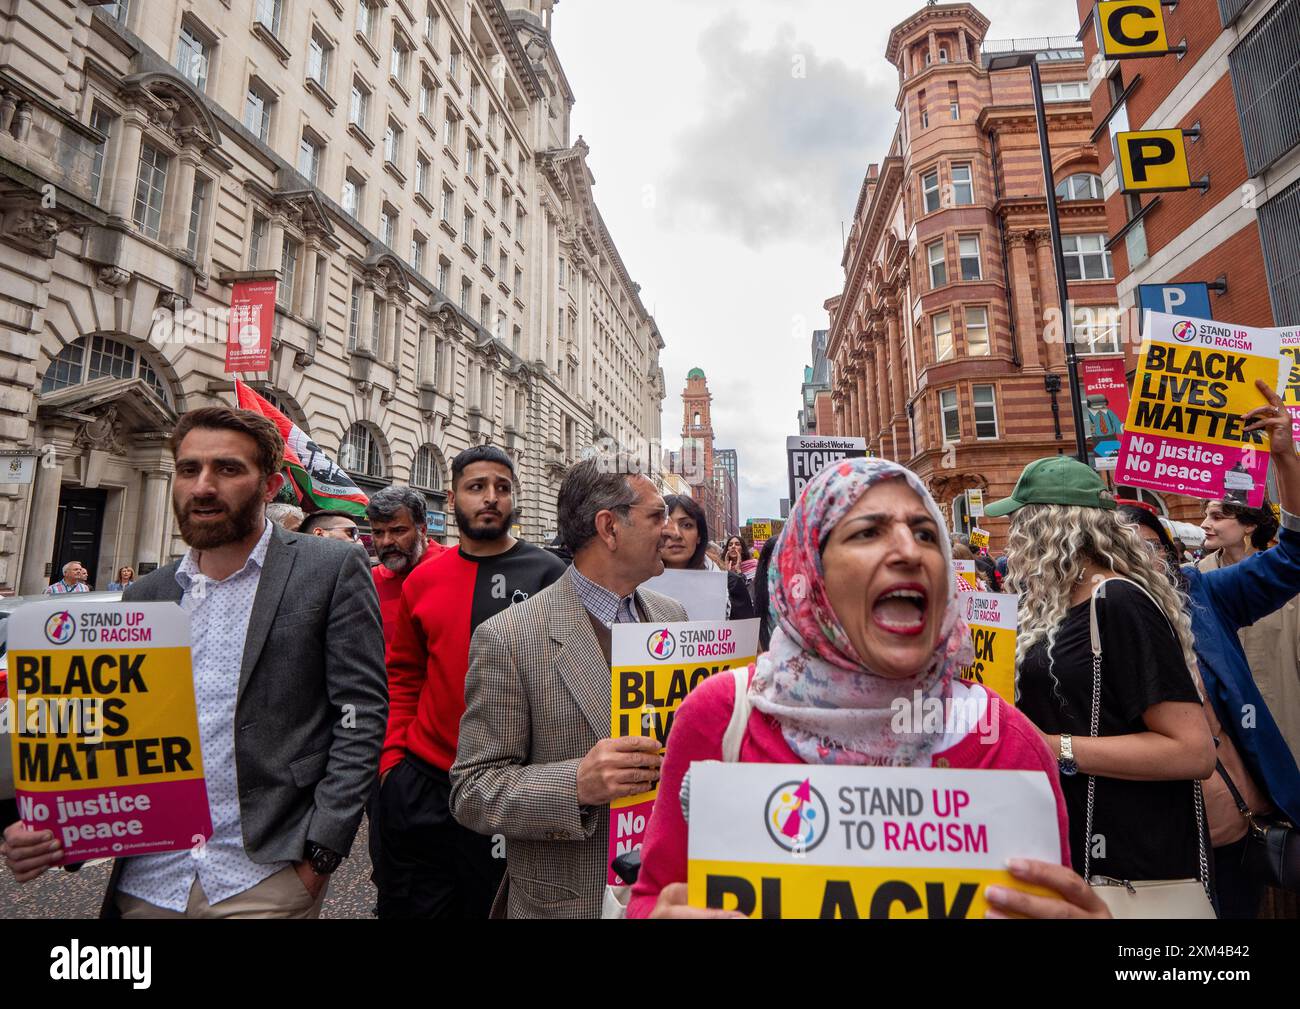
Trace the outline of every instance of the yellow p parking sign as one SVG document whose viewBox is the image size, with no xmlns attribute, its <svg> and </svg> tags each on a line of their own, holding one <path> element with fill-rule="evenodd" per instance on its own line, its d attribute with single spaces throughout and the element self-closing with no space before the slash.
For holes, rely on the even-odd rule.
<svg viewBox="0 0 1300 1009">
<path fill-rule="evenodd" d="M 1192 188 L 1184 140 L 1184 130 L 1174 128 L 1116 133 L 1115 140 L 1121 187 L 1122 192 L 1154 192 L 1177 191 Z"/>
</svg>

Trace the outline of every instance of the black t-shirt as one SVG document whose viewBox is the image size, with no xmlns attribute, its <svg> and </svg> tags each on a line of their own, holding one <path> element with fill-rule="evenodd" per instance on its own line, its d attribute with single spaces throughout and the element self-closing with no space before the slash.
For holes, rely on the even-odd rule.
<svg viewBox="0 0 1300 1009">
<path fill-rule="evenodd" d="M 1111 580 L 1097 602 L 1102 649 L 1101 696 L 1098 736 L 1111 736 L 1146 731 L 1142 713 L 1160 702 L 1198 703 L 1197 692 L 1178 641 L 1165 617 L 1141 589 L 1126 581 Z M 1133 880 L 1198 878 L 1199 864 L 1193 785 L 1190 781 L 1136 781 L 1098 776 L 1095 789 L 1091 874 Z M 1046 640 L 1037 641 L 1020 668 L 1020 710 L 1047 734 L 1069 733 L 1077 738 L 1090 736 L 1093 675 L 1088 600 L 1072 607 L 1058 630 L 1053 651 L 1055 684 L 1049 672 Z M 1082 772 L 1060 778 L 1069 814 L 1072 863 L 1082 873 L 1088 776 Z"/>
</svg>

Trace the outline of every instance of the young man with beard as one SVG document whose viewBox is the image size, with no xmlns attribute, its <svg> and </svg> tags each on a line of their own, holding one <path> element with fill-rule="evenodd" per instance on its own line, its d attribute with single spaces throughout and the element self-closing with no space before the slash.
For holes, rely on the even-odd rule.
<svg viewBox="0 0 1300 1009">
<path fill-rule="evenodd" d="M 428 542 L 426 507 L 423 496 L 409 487 L 395 485 L 383 489 L 371 497 L 365 511 L 371 526 L 372 540 L 378 563 L 371 569 L 380 603 L 386 642 L 390 639 L 404 583 L 417 565 L 442 553 L 444 548 L 437 544 Z"/>
<path fill-rule="evenodd" d="M 285 532 L 265 519 L 265 506 L 282 486 L 283 443 L 275 425 L 257 413 L 211 406 L 182 414 L 170 440 L 175 463 L 173 506 L 188 553 L 127 587 L 126 602 L 174 601 L 190 615 L 192 666 L 202 756 L 213 832 L 201 849 L 116 859 L 102 913 L 107 917 L 150 918 L 317 917 L 329 877 L 349 851 L 375 774 L 387 714 L 379 607 L 362 553 L 350 544 Z M 29 832 L 18 822 L 5 831 L 6 860 L 20 883 L 62 860 L 59 842 L 46 833 Z"/>
<path fill-rule="evenodd" d="M 460 719 L 465 707 L 465 683 L 472 632 L 484 621 L 555 582 L 565 571 L 563 562 L 539 548 L 511 536 L 515 471 L 510 457 L 499 448 L 484 445 L 465 450 L 453 460 L 450 502 L 457 524 L 460 546 L 416 567 L 403 584 L 387 652 L 390 712 L 380 771 L 380 787 L 370 805 L 371 852 L 380 917 L 421 918 L 486 918 L 504 870 L 504 850 L 493 839 L 462 828 L 451 816 L 449 771 L 456 754 Z"/>
</svg>

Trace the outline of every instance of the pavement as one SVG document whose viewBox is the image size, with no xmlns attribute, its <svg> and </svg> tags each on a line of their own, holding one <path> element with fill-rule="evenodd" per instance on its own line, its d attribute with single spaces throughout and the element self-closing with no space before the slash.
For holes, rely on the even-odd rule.
<svg viewBox="0 0 1300 1009">
<path fill-rule="evenodd" d="M 72 919 L 97 917 L 111 870 L 111 861 L 106 860 L 85 865 L 78 873 L 52 870 L 26 885 L 17 885 L 7 869 L 0 869 L 0 919 Z M 350 857 L 344 860 L 331 879 L 320 917 L 339 919 L 373 917 L 376 891 L 369 878 L 371 869 L 368 848 L 368 821 L 363 817 Z"/>
</svg>

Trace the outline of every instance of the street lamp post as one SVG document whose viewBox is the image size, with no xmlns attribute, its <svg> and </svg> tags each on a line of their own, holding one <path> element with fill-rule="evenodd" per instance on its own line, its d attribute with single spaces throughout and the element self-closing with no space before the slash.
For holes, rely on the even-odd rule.
<svg viewBox="0 0 1300 1009">
<path fill-rule="evenodd" d="M 1078 374 L 1078 359 L 1074 340 L 1058 213 L 1055 198 L 1055 188 L 1037 52 L 1025 52 L 991 58 L 989 65 L 990 72 L 1029 66 L 1041 157 L 1050 235 L 1054 259 L 1058 299 L 1061 311 L 1065 344 L 1066 366 L 1070 392 L 1077 458 L 1084 463 L 1088 463 L 1087 444 L 1082 412 L 1082 398 Z"/>
</svg>

